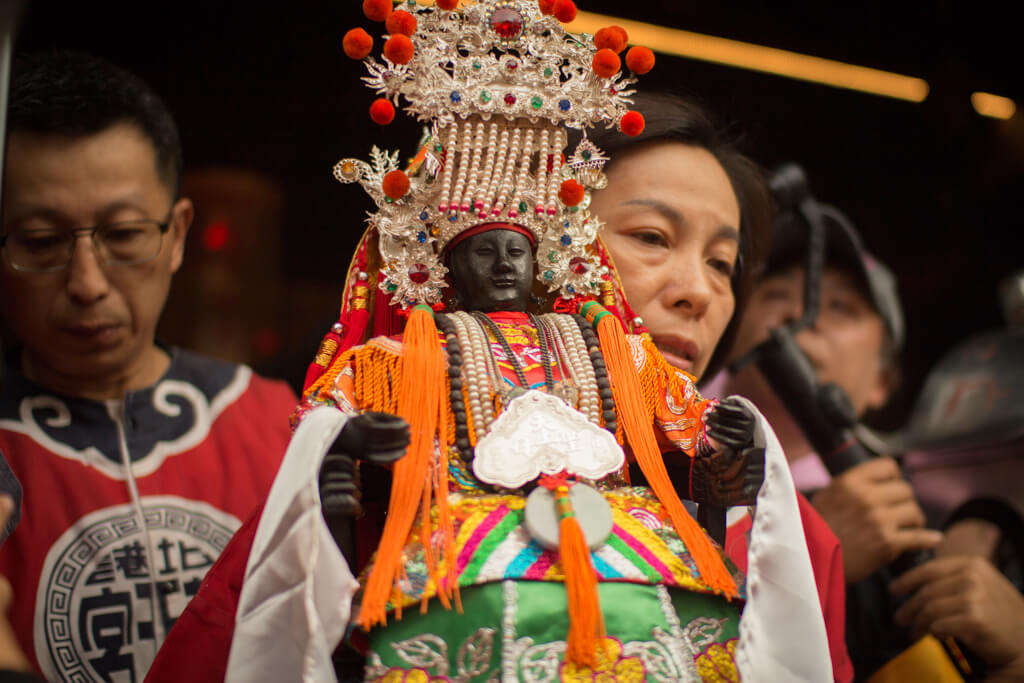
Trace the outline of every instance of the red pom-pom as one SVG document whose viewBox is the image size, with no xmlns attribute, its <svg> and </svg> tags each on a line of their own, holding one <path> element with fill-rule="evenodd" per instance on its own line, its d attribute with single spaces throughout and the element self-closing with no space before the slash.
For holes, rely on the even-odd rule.
<svg viewBox="0 0 1024 683">
<path fill-rule="evenodd" d="M 371 52 L 373 45 L 373 39 L 363 28 L 355 28 L 348 31 L 343 38 L 343 51 L 349 58 L 357 60 L 362 60 Z"/>
<path fill-rule="evenodd" d="M 626 66 L 635 73 L 642 75 L 647 73 L 652 70 L 655 64 L 655 56 L 652 50 L 646 47 L 640 46 L 633 46 L 626 54 Z"/>
<path fill-rule="evenodd" d="M 388 125 L 395 119 L 395 108 L 389 100 L 381 98 L 373 102 L 370 107 L 369 111 L 371 119 L 378 125 Z"/>
<path fill-rule="evenodd" d="M 592 68 L 597 75 L 602 78 L 609 78 L 616 74 L 621 68 L 621 59 L 615 52 L 607 48 L 597 50 L 592 62 Z"/>
<path fill-rule="evenodd" d="M 584 195 L 584 188 L 580 183 L 573 179 L 569 179 L 562 182 L 558 195 L 560 200 L 564 205 L 569 207 L 576 206 L 582 202 Z"/>
<path fill-rule="evenodd" d="M 383 22 L 388 18 L 392 11 L 393 5 L 392 0 L 363 0 L 362 8 L 365 16 L 372 21 Z"/>
<path fill-rule="evenodd" d="M 630 110 L 620 120 L 619 128 L 626 135 L 633 137 L 640 135 L 643 131 L 645 126 L 645 120 L 643 116 L 640 112 Z"/>
<path fill-rule="evenodd" d="M 401 34 L 396 35 L 392 35 L 385 43 L 383 52 L 385 57 L 392 62 L 396 64 L 406 64 L 413 58 L 414 52 L 414 46 L 410 38 Z"/>
<path fill-rule="evenodd" d="M 386 196 L 394 200 L 399 200 L 407 194 L 410 188 L 410 181 L 407 175 L 401 170 L 394 170 L 385 175 L 382 182 L 382 188 Z"/>
<path fill-rule="evenodd" d="M 599 49 L 609 49 L 616 53 L 620 53 L 624 50 L 628 43 L 628 35 L 625 29 L 615 25 L 599 29 L 594 36 L 594 44 Z"/>
<path fill-rule="evenodd" d="M 539 8 L 542 14 L 546 15 L 550 15 L 553 13 L 556 0 L 539 0 Z"/>
<path fill-rule="evenodd" d="M 562 23 L 570 23 L 577 17 L 577 8 L 573 0 L 555 0 L 552 10 L 552 14 Z"/>
<path fill-rule="evenodd" d="M 454 10 L 458 4 L 458 0 L 436 0 L 436 6 L 443 10 Z"/>
<path fill-rule="evenodd" d="M 385 23 L 386 29 L 390 34 L 402 34 L 410 37 L 415 31 L 417 27 L 417 19 L 410 13 L 403 10 L 395 10 L 387 19 Z"/>
</svg>

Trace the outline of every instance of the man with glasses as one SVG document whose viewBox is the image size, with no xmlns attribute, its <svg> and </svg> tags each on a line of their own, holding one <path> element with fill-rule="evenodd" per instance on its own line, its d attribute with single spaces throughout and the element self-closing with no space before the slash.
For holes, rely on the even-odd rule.
<svg viewBox="0 0 1024 683">
<path fill-rule="evenodd" d="M 248 368 L 205 358 L 155 342 L 155 331 L 173 276 L 182 263 L 186 235 L 194 214 L 191 201 L 178 195 L 183 158 L 177 130 L 163 102 L 139 79 L 101 60 L 79 54 L 60 53 L 16 62 L 11 84 L 0 249 L 0 310 L 12 336 L 0 393 L 0 448 L 23 487 L 22 522 L 0 549 L 0 572 L 14 588 L 9 616 L 18 642 L 36 671 L 49 680 L 141 680 L 163 638 L 234 531 L 266 494 L 290 435 L 287 419 L 297 400 L 285 384 L 257 378 Z"/>
</svg>

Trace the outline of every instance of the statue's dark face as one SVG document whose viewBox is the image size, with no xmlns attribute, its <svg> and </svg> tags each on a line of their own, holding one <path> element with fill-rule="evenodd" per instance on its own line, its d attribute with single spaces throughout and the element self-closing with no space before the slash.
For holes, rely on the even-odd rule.
<svg viewBox="0 0 1024 683">
<path fill-rule="evenodd" d="M 511 230 L 495 229 L 472 236 L 457 244 L 449 259 L 450 278 L 464 310 L 488 312 L 497 311 L 526 311 L 533 279 L 533 256 L 530 241 L 525 235 Z"/>
</svg>

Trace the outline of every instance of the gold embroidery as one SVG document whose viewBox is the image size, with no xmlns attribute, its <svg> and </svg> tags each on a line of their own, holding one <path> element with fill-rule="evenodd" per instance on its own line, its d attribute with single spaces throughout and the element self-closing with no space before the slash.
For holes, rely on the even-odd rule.
<svg viewBox="0 0 1024 683">
<path fill-rule="evenodd" d="M 641 683 L 646 680 L 644 666 L 639 657 L 622 657 L 622 643 L 615 638 L 605 636 L 597 654 L 597 664 L 593 669 L 583 666 L 578 666 L 568 660 L 563 663 L 561 671 L 561 680 L 575 683 L 598 681 L 610 683 Z"/>
<path fill-rule="evenodd" d="M 338 343 L 332 339 L 324 339 L 322 342 L 315 358 L 315 363 L 320 366 L 326 368 L 331 362 L 338 349 Z"/>
<path fill-rule="evenodd" d="M 703 680 L 715 683 L 737 683 L 741 680 L 735 665 L 734 657 L 738 639 L 730 639 L 726 644 L 713 643 L 702 654 L 697 657 L 696 664 L 698 672 Z"/>
</svg>

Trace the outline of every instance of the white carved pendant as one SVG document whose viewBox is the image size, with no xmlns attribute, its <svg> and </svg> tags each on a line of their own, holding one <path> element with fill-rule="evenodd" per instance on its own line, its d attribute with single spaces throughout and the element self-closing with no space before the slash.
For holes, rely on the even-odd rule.
<svg viewBox="0 0 1024 683">
<path fill-rule="evenodd" d="M 596 480 L 622 468 L 625 461 L 624 452 L 609 432 L 587 421 L 583 415 L 552 395 L 536 390 L 530 390 L 510 402 L 505 411 L 492 423 L 489 433 L 476 443 L 473 469 L 476 477 L 483 482 L 507 488 L 518 488 L 544 474 L 554 475 L 564 470 L 573 475 Z"/>
</svg>

